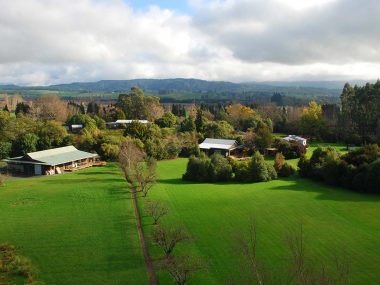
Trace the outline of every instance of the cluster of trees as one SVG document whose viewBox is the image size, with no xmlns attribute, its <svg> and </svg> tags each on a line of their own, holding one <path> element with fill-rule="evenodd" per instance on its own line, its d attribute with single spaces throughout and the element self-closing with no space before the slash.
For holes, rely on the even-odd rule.
<svg viewBox="0 0 380 285">
<path fill-rule="evenodd" d="M 380 143 L 380 80 L 373 84 L 369 83 L 363 86 L 352 86 L 347 83 L 344 87 L 340 96 L 340 104 L 319 104 L 312 101 L 307 107 L 299 106 L 291 106 L 283 101 L 284 97 L 280 94 L 274 94 L 272 98 L 273 105 L 267 104 L 257 106 L 257 110 L 263 118 L 270 118 L 273 123 L 275 132 L 301 134 L 313 139 L 320 141 L 322 140 L 332 142 L 342 142 L 359 145 L 367 143 Z"/>
<path fill-rule="evenodd" d="M 374 193 L 380 193 L 380 148 L 375 144 L 371 145 L 366 145 L 353 151 L 351 151 L 346 154 L 342 155 L 333 148 L 317 148 L 313 153 L 310 159 L 302 156 L 298 164 L 300 176 L 307 177 L 333 185 L 345 187 L 359 192 Z"/>
<path fill-rule="evenodd" d="M 226 158 L 218 153 L 214 153 L 209 158 L 206 154 L 202 153 L 197 157 L 195 156 L 191 156 L 188 162 L 186 171 L 183 177 L 184 180 L 201 182 L 208 182 L 229 181 L 233 179 L 237 181 L 246 182 L 265 182 L 275 179 L 279 176 L 283 177 L 287 177 L 294 174 L 295 170 L 292 166 L 285 162 L 284 156 L 280 153 L 276 155 L 275 162 L 273 166 L 266 162 L 263 155 L 256 151 L 249 160 L 242 161 L 238 161 L 232 158 Z"/>
<path fill-rule="evenodd" d="M 185 180 L 191 181 L 206 182 L 227 181 L 232 179 L 233 175 L 233 170 L 227 158 L 226 158 L 219 153 L 214 153 L 210 158 L 203 152 L 197 157 L 192 155 L 189 159 L 186 172 L 183 176 L 184 181 Z"/>
<path fill-rule="evenodd" d="M 293 159 L 298 158 L 305 154 L 307 150 L 305 146 L 298 143 L 294 143 L 286 141 L 282 139 L 276 138 L 273 143 L 273 147 L 274 145 L 278 150 L 285 158 L 286 159 Z"/>
<path fill-rule="evenodd" d="M 288 177 L 294 174 L 296 170 L 295 169 L 294 167 L 293 167 L 285 161 L 285 157 L 281 152 L 277 152 L 279 153 L 276 153 L 274 164 L 274 168 L 279 177 Z"/>
<path fill-rule="evenodd" d="M 347 83 L 344 87 L 341 96 L 342 112 L 339 124 L 341 130 L 342 138 L 351 143 L 373 143 L 375 142 L 380 143 L 380 80 L 373 84 L 368 83 L 362 87 L 355 86 L 353 87 Z"/>
<path fill-rule="evenodd" d="M 233 160 L 229 160 L 233 163 L 233 168 L 235 175 L 235 180 L 243 182 L 266 182 L 277 178 L 277 174 L 275 168 L 271 165 L 265 162 L 264 156 L 260 152 L 256 151 L 253 155 L 250 160 L 238 162 Z"/>
<path fill-rule="evenodd" d="M 12 156 L 20 156 L 26 153 L 55 147 L 64 146 L 72 143 L 72 137 L 67 132 L 67 131 L 59 122 L 51 120 L 46 121 L 40 120 L 35 120 L 21 114 L 16 117 L 12 116 L 9 112 L 0 111 L 0 159 L 6 158 Z"/>
</svg>

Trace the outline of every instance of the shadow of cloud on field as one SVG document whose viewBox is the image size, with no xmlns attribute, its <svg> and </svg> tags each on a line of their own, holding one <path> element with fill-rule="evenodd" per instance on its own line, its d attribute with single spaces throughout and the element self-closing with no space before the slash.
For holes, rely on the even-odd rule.
<svg viewBox="0 0 380 285">
<path fill-rule="evenodd" d="M 270 190 L 274 190 L 306 192 L 315 193 L 319 194 L 314 198 L 320 200 L 342 201 L 357 202 L 380 202 L 380 195 L 366 194 L 362 193 L 358 193 L 346 188 L 332 186 L 330 185 L 304 178 L 298 178 L 293 180 L 283 179 L 283 181 L 290 182 L 294 182 L 291 184 L 271 187 Z"/>
</svg>

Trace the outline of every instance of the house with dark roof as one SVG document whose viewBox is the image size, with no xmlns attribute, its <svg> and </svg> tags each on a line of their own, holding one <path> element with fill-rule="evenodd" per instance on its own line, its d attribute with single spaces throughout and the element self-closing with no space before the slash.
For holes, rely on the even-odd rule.
<svg viewBox="0 0 380 285">
<path fill-rule="evenodd" d="M 236 140 L 224 139 L 220 139 L 206 138 L 199 146 L 200 150 L 204 151 L 210 155 L 211 154 L 215 152 L 219 152 L 224 155 L 227 156 L 231 155 L 233 151 L 239 148 L 241 148 Z"/>
<path fill-rule="evenodd" d="M 6 159 L 8 171 L 11 173 L 27 176 L 32 176 L 56 174 L 60 174 L 66 171 L 73 171 L 92 166 L 99 157 L 98 154 L 86 152 L 76 149 L 73 145 L 41 151 L 28 153 L 23 156 Z"/>
</svg>

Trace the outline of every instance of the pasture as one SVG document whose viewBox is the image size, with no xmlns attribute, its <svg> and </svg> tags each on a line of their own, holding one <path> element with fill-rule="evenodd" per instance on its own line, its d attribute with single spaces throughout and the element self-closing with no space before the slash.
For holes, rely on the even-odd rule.
<svg viewBox="0 0 380 285">
<path fill-rule="evenodd" d="M 185 182 L 181 179 L 186 167 L 187 158 L 158 162 L 159 182 L 150 192 L 149 199 L 162 201 L 171 211 L 161 220 L 165 224 L 180 224 L 193 238 L 192 242 L 179 245 L 174 254 L 189 253 L 199 257 L 208 267 L 190 279 L 189 284 L 225 284 L 230 281 L 234 284 L 242 284 L 244 261 L 236 239 L 247 234 L 249 224 L 254 220 L 257 226 L 258 248 L 258 258 L 261 264 L 278 276 L 283 277 L 288 259 L 285 237 L 303 227 L 307 254 L 314 260 L 324 260 L 328 266 L 333 266 L 335 256 L 346 252 L 350 260 L 350 284 L 377 284 L 380 277 L 379 267 L 380 255 L 380 196 L 368 196 L 329 186 L 295 176 L 290 178 L 261 183 L 211 183 L 201 184 Z M 39 279 L 47 284 L 147 284 L 147 277 L 136 229 L 135 219 L 129 193 L 116 165 L 111 163 L 106 167 L 93 168 L 58 176 L 8 180 L 5 187 L 0 188 L 0 243 L 9 242 L 17 246 L 19 253 L 30 258 L 39 272 Z M 143 214 L 143 225 L 148 242 L 153 228 L 151 218 Z M 160 284 L 174 284 L 169 276 L 164 273 L 158 273 Z M 149 242 L 149 250 L 154 259 L 160 256 L 158 247 Z M 140 198 L 139 204 L 142 211 L 144 198 Z M 339 150 L 344 151 L 344 146 L 335 145 Z M 309 155 L 316 146 L 309 148 Z"/>
<path fill-rule="evenodd" d="M 246 235 L 248 227 L 253 218 L 257 226 L 258 244 L 258 257 L 262 265 L 271 270 L 278 276 L 284 275 L 288 256 L 285 241 L 287 234 L 297 231 L 302 224 L 307 252 L 312 259 L 324 260 L 329 267 L 334 265 L 335 255 L 341 255 L 346 252 L 350 260 L 350 284 L 377 284 L 380 277 L 378 266 L 380 259 L 380 220 L 375 217 L 380 216 L 380 197 L 362 195 L 345 190 L 335 188 L 297 177 L 253 184 L 228 183 L 206 184 L 196 184 L 182 181 L 181 176 L 185 171 L 187 159 L 159 162 L 160 183 L 150 193 L 150 200 L 160 200 L 168 206 L 171 212 L 162 219 L 164 224 L 181 224 L 194 240 L 190 243 L 182 245 L 177 249 L 177 253 L 189 252 L 201 258 L 207 265 L 207 271 L 196 274 L 188 284 L 225 284 L 229 279 L 238 284 L 244 259 L 237 245 L 237 237 Z M 152 230 L 151 219 L 145 216 L 144 222 L 147 235 Z M 158 257 L 161 251 L 151 243 L 150 250 L 153 257 Z M 169 283 L 169 276 L 159 273 L 160 281 L 164 284 Z"/>
<path fill-rule="evenodd" d="M 0 243 L 9 242 L 17 246 L 19 253 L 30 258 L 39 272 L 39 279 L 47 284 L 75 285 L 80 284 L 147 284 L 146 273 L 137 234 L 134 215 L 129 193 L 126 189 L 125 184 L 116 166 L 112 164 L 106 167 L 88 169 L 73 173 L 58 176 L 8 180 L 5 187 L 0 188 Z"/>
</svg>

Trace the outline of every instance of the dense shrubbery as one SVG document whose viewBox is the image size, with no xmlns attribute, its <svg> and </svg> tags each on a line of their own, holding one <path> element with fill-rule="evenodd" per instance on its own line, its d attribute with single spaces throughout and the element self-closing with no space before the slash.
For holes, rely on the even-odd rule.
<svg viewBox="0 0 380 285">
<path fill-rule="evenodd" d="M 277 178 L 277 174 L 273 166 L 270 165 L 266 163 L 264 157 L 259 152 L 255 152 L 251 159 L 249 163 L 250 172 L 250 176 L 251 176 L 250 180 L 254 182 L 263 182 L 272 180 Z"/>
<path fill-rule="evenodd" d="M 280 152 L 284 155 L 285 159 L 291 159 L 298 158 L 305 154 L 306 152 L 306 147 L 302 145 L 295 143 L 291 143 L 286 141 L 282 139 L 276 139 L 274 143 L 274 145 L 278 150 Z"/>
<path fill-rule="evenodd" d="M 282 153 L 277 153 L 275 158 L 274 167 L 279 177 L 288 177 L 294 174 L 295 173 L 295 169 L 289 164 L 285 162 L 285 158 Z"/>
<path fill-rule="evenodd" d="M 192 156 L 189 160 L 186 172 L 183 176 L 184 181 L 185 180 L 204 182 L 225 181 L 231 180 L 234 172 L 236 181 L 249 182 L 260 182 L 269 181 L 278 177 L 274 167 L 266 163 L 263 156 L 259 152 L 255 152 L 251 159 L 252 160 L 239 162 L 232 159 L 223 157 L 220 153 L 214 153 L 210 158 L 202 152 L 199 157 Z"/>
<path fill-rule="evenodd" d="M 170 128 L 174 126 L 176 124 L 177 120 L 176 116 L 172 113 L 171 112 L 167 112 L 160 118 L 155 120 L 155 123 L 162 128 Z"/>
<path fill-rule="evenodd" d="M 8 142 L 0 142 L 0 159 L 8 158 L 11 154 L 12 148 L 12 143 Z"/>
<path fill-rule="evenodd" d="M 376 145 L 367 145 L 357 150 L 353 151 L 341 156 L 334 148 L 319 148 L 314 151 L 312 157 L 308 159 L 302 156 L 298 164 L 301 176 L 307 177 L 327 183 L 352 189 L 359 192 L 376 193 L 380 193 L 380 148 Z"/>
<path fill-rule="evenodd" d="M 186 172 L 183 176 L 184 181 L 185 180 L 203 182 L 226 181 L 230 180 L 232 177 L 232 167 L 229 163 L 227 159 L 220 154 L 219 153 L 215 153 L 210 157 L 203 153 L 200 153 L 199 157 L 191 156 L 188 163 Z"/>
</svg>

